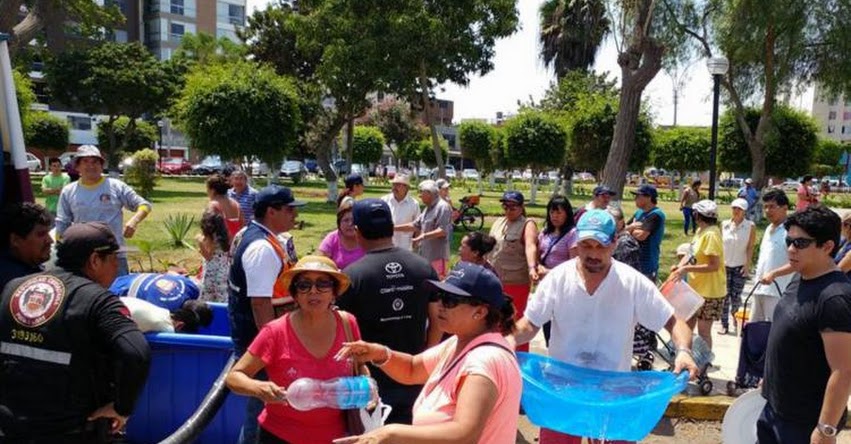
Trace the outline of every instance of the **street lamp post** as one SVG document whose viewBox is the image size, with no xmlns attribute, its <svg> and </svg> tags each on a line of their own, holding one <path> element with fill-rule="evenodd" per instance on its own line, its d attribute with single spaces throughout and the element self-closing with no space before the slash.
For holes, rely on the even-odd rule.
<svg viewBox="0 0 851 444">
<path fill-rule="evenodd" d="M 716 171 L 718 120 L 719 108 L 720 84 L 721 78 L 727 71 L 729 67 L 729 61 L 724 57 L 712 57 L 707 60 L 707 67 L 713 78 L 713 108 L 712 119 L 711 142 L 710 160 L 709 199 L 714 201 L 715 197 L 717 172 Z"/>
</svg>

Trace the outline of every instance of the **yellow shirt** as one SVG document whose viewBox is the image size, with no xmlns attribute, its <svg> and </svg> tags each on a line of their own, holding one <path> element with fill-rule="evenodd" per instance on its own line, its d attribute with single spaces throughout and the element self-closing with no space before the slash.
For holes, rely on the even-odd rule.
<svg viewBox="0 0 851 444">
<path fill-rule="evenodd" d="M 719 267 L 716 271 L 708 273 L 702 273 L 688 272 L 688 283 L 697 293 L 707 299 L 714 299 L 726 297 L 726 273 L 724 265 L 723 243 L 720 231 L 717 226 L 708 226 L 697 231 L 692 242 L 692 249 L 697 265 L 709 264 L 710 256 L 717 256 L 719 260 Z"/>
</svg>

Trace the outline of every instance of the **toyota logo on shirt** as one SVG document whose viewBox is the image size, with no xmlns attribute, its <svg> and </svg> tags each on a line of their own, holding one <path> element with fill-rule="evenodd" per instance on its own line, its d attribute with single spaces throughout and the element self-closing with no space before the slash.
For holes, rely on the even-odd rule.
<svg viewBox="0 0 851 444">
<path fill-rule="evenodd" d="M 390 262 L 385 265 L 385 271 L 390 274 L 397 274 L 401 272 L 402 270 L 402 266 L 400 263 L 396 262 Z"/>
</svg>

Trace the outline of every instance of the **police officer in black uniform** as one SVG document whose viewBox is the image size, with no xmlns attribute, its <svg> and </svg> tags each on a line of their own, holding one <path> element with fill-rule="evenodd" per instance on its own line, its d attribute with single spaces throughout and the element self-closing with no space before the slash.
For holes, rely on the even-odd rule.
<svg viewBox="0 0 851 444">
<path fill-rule="evenodd" d="M 119 299 L 106 290 L 117 274 L 119 245 L 107 224 L 97 222 L 73 225 L 65 233 L 57 248 L 57 269 L 13 280 L 3 291 L 0 305 L 0 442 L 33 444 L 52 443 L 100 443 L 108 441 L 108 435 L 123 427 L 146 380 L 151 353 L 144 337 L 129 316 L 129 312 Z"/>
</svg>

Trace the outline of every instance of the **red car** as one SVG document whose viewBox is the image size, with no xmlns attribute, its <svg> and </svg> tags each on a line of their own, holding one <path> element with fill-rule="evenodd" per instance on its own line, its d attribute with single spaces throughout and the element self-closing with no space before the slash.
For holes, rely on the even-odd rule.
<svg viewBox="0 0 851 444">
<path fill-rule="evenodd" d="M 158 169 L 161 174 L 171 175 L 188 174 L 192 169 L 192 164 L 183 158 L 164 158 L 158 164 Z"/>
</svg>

